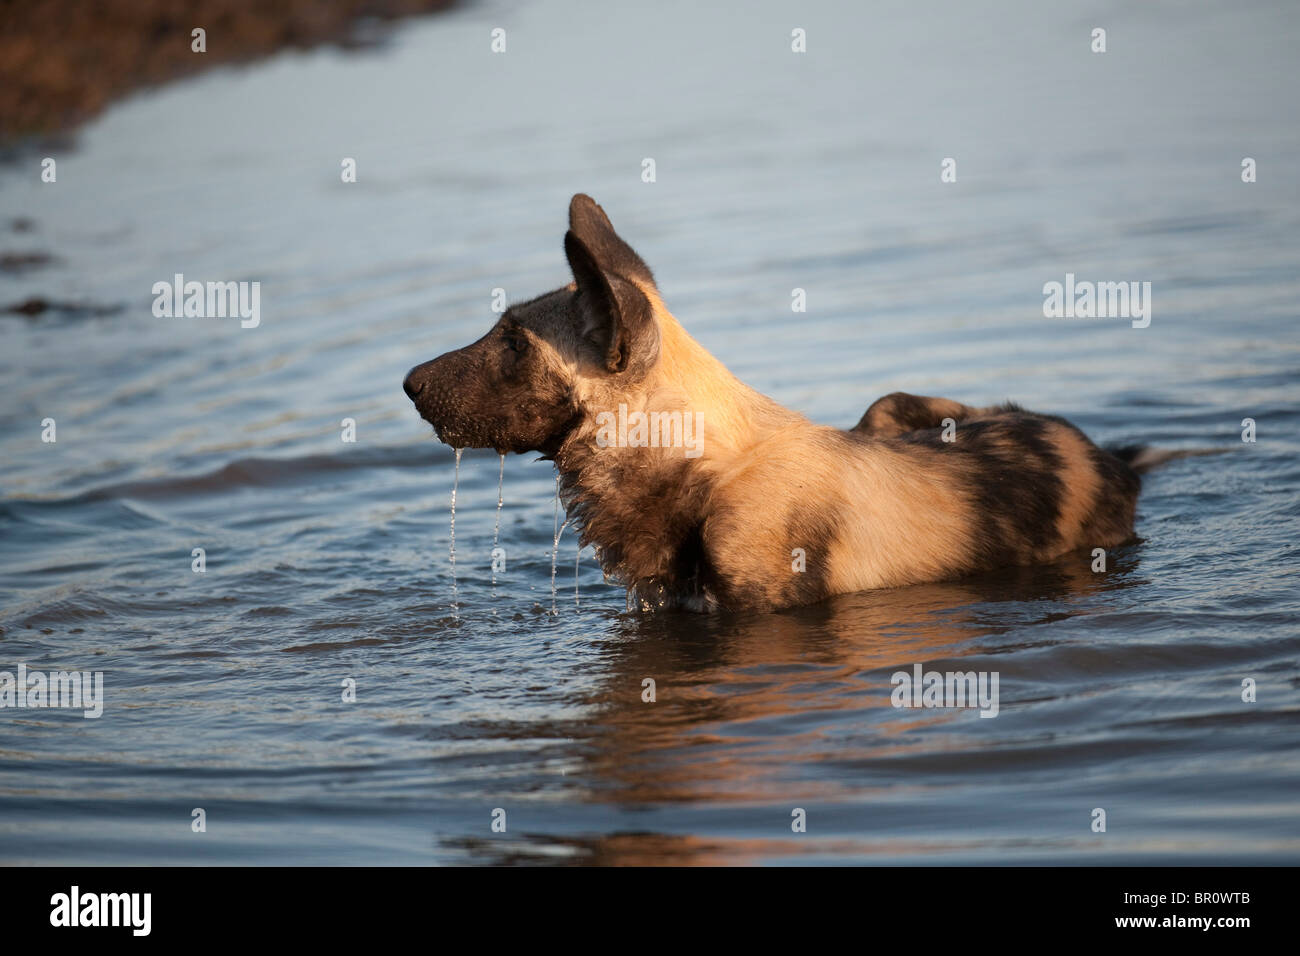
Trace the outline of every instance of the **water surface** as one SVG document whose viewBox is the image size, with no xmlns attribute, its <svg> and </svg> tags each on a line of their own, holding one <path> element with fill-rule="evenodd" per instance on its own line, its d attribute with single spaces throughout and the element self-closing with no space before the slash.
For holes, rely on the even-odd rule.
<svg viewBox="0 0 1300 956">
<path fill-rule="evenodd" d="M 1296 862 L 1300 857 L 1300 636 L 1297 631 L 1300 488 L 1298 106 L 1294 59 L 1300 20 L 1289 3 L 1113 8 L 1096 20 L 1047 5 L 665 5 L 616 11 L 556 0 L 528 5 L 483 4 L 409 24 L 382 52 L 288 54 L 137 95 L 107 112 L 58 163 L 58 183 L 40 184 L 32 164 L 0 170 L 0 252 L 54 254 L 55 263 L 0 274 L 0 305 L 36 296 L 75 307 L 1 318 L 0 668 L 102 669 L 109 698 L 99 721 L 60 711 L 0 711 L 0 861 L 11 863 L 269 863 Z M 851 426 L 875 397 L 898 389 L 982 404 L 1009 399 L 1073 419 L 1098 440 L 1225 451 L 1174 463 L 1147 479 L 1135 541 L 1100 575 L 1077 561 L 946 584 L 848 596 L 783 614 L 631 615 L 591 558 L 563 534 L 552 613 L 553 468 L 526 455 L 506 460 L 500 536 L 508 570 L 490 579 L 499 458 L 469 450 L 460 464 L 455 608 L 448 557 L 453 452 L 435 441 L 400 390 L 405 370 L 486 330 L 494 287 L 516 302 L 568 281 L 561 244 L 569 195 L 591 192 L 654 269 L 667 303 L 695 336 L 751 385 L 821 421 Z M 890 674 L 919 662 L 929 669 L 999 671 L 1001 712 L 894 710 Z M 262 282 L 262 323 L 153 317 L 151 286 L 180 272 L 188 278 Z M 1153 283 L 1153 322 L 1043 318 L 1041 287 L 1065 277 Z M 507 54 L 489 53 L 489 30 L 507 28 Z M 1109 53 L 1087 49 L 1096 25 L 1108 28 Z M 791 28 L 808 30 L 808 53 L 790 53 Z M 357 159 L 358 183 L 339 182 L 342 157 Z M 943 158 L 957 159 L 957 183 L 939 183 Z M 1245 156 L 1258 161 L 1258 182 L 1240 182 Z M 807 290 L 808 312 L 791 313 L 793 288 Z M 807 833 L 791 832 L 792 809 L 807 810 Z M 57 443 L 39 440 L 44 418 L 57 420 Z M 207 811 L 207 833 L 190 832 L 195 807 Z M 493 809 L 507 810 L 507 832 L 491 832 Z M 1242 419 L 1257 422 L 1258 441 L 1241 442 Z M 1096 807 L 1107 810 L 1107 833 L 1090 830 Z"/>
</svg>

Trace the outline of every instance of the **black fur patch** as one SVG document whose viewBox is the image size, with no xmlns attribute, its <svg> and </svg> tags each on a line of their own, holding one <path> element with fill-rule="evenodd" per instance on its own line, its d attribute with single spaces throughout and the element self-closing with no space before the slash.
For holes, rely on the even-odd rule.
<svg viewBox="0 0 1300 956">
<path fill-rule="evenodd" d="M 820 509 L 807 508 L 794 514 L 786 521 L 785 536 L 788 552 L 800 547 L 805 551 L 804 570 L 800 572 L 793 570 L 794 554 L 782 555 L 790 579 L 783 591 L 784 603 L 788 605 L 808 604 L 826 597 L 829 591 L 831 552 L 838 535 L 838 516 L 832 507 L 824 506 Z"/>
<path fill-rule="evenodd" d="M 960 490 L 969 497 L 978 522 L 971 570 L 1019 564 L 1029 557 L 1050 551 L 1060 542 L 1058 524 L 1065 492 L 1061 476 L 1063 462 L 1048 432 L 1060 420 L 1008 410 L 1006 414 L 958 424 L 953 442 L 943 442 L 940 428 L 901 436 L 900 441 L 933 449 L 936 453 L 957 458 Z"/>
<path fill-rule="evenodd" d="M 869 433 L 881 432 L 891 434 L 937 427 L 941 424 L 941 416 L 937 415 L 930 399 L 901 392 L 896 392 L 882 397 L 871 405 L 853 430 Z"/>
<path fill-rule="evenodd" d="M 1090 450 L 1091 461 L 1102 480 L 1102 490 L 1098 505 L 1085 527 L 1084 535 L 1099 544 L 1124 540 L 1132 535 L 1136 500 L 1140 492 L 1141 480 L 1136 472 L 1123 460 L 1112 453 L 1094 446 Z"/>
</svg>

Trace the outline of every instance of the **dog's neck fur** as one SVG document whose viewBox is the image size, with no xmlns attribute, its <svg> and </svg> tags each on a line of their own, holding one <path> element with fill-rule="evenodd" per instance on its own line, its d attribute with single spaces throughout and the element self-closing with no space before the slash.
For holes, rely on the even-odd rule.
<svg viewBox="0 0 1300 956">
<path fill-rule="evenodd" d="M 561 494 L 568 514 L 581 530 L 581 543 L 594 545 L 606 575 L 652 603 L 696 603 L 707 592 L 709 571 L 702 546 L 701 530 L 720 489 L 756 446 L 784 428 L 807 421 L 738 380 L 722 363 L 700 346 L 654 296 L 660 343 L 659 359 L 643 380 L 630 387 L 597 389 L 580 398 L 581 418 L 554 456 L 561 478 Z M 597 442 L 597 414 L 616 410 L 620 403 L 632 411 L 693 414 L 700 432 L 700 456 L 687 458 L 683 448 L 600 447 Z"/>
</svg>

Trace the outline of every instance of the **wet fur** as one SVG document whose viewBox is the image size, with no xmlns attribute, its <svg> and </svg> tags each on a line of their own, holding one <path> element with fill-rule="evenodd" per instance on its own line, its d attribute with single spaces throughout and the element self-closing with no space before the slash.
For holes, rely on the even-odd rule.
<svg viewBox="0 0 1300 956">
<path fill-rule="evenodd" d="M 749 388 L 690 337 L 663 304 L 648 267 L 616 233 L 600 206 L 582 194 L 573 198 L 565 247 L 576 282 L 508 310 L 483 340 L 412 369 L 405 386 L 419 410 L 449 445 L 543 452 L 560 470 L 562 499 L 585 544 L 594 545 L 606 573 L 645 607 L 731 608 L 803 605 L 837 593 L 951 579 L 979 571 L 1048 561 L 1076 550 L 1113 547 L 1131 537 L 1139 476 L 1121 457 L 1099 448 L 1066 420 L 1007 405 L 976 409 L 950 400 L 895 393 L 876 401 L 851 431 L 818 425 Z M 629 411 L 698 413 L 703 416 L 702 455 L 691 459 L 683 448 L 598 447 L 596 415 L 624 404 Z M 803 570 L 796 570 L 795 548 L 803 550 Z M 953 425 L 945 442 L 945 418 Z"/>
</svg>

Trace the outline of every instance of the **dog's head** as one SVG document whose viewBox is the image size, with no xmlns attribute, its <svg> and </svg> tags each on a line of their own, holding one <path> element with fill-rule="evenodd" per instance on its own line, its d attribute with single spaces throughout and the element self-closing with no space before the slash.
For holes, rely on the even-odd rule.
<svg viewBox="0 0 1300 956">
<path fill-rule="evenodd" d="M 412 368 L 403 385 L 421 416 L 432 424 L 441 440 L 451 446 L 553 454 L 582 416 L 594 395 L 627 389 L 643 378 L 658 360 L 659 332 L 652 296 L 656 298 L 652 273 L 638 255 L 618 236 L 603 209 L 584 193 L 571 200 L 564 244 L 574 283 L 508 309 L 492 329 L 477 342 Z"/>
</svg>

